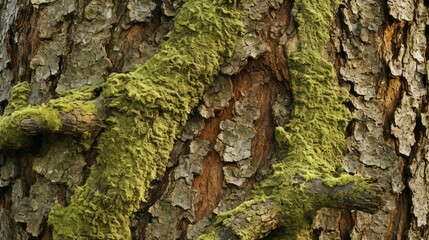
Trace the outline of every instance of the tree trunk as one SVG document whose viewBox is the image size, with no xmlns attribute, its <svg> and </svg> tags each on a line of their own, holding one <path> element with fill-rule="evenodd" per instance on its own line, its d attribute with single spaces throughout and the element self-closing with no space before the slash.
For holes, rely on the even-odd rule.
<svg viewBox="0 0 429 240">
<path fill-rule="evenodd" d="M 326 208 L 302 217 L 309 225 L 291 235 L 292 228 L 283 221 L 275 199 L 255 201 L 258 190 L 277 170 L 270 166 L 283 162 L 288 150 L 277 140 L 276 126 L 288 126 L 294 121 L 299 100 L 293 62 L 298 53 L 305 51 L 303 32 L 306 23 L 299 15 L 301 1 L 260 0 L 240 2 L 243 30 L 233 46 L 232 57 L 221 57 L 220 71 L 189 116 L 186 124 L 176 138 L 164 173 L 157 175 L 146 194 L 144 202 L 137 201 L 138 209 L 131 216 L 130 226 L 132 239 L 195 239 L 218 228 L 217 238 L 228 239 L 240 236 L 237 229 L 258 228 L 256 236 L 270 239 L 300 236 L 305 239 L 428 239 L 429 181 L 426 175 L 429 117 L 427 104 L 429 23 L 428 2 L 423 0 L 410 1 L 378 0 L 352 0 L 328 10 L 335 14 L 329 30 L 330 40 L 324 44 L 324 49 L 316 48 L 334 67 L 339 84 L 349 92 L 349 100 L 343 103 L 355 115 L 346 128 L 347 149 L 341 157 L 342 167 L 333 170 L 366 177 L 363 181 L 329 184 L 322 173 L 320 178 L 308 180 L 300 172 L 292 174 L 296 185 L 305 188 L 305 196 L 328 197 L 315 205 Z M 104 83 L 108 75 L 115 72 L 132 72 L 162 50 L 162 44 L 177 35 L 166 35 L 177 26 L 173 22 L 185 1 L 180 0 L 150 1 L 0 0 L 0 111 L 3 115 L 0 133 L 21 132 L 15 142 L 8 142 L 7 136 L 0 139 L 0 239 L 52 239 L 53 228 L 47 221 L 49 213 L 55 204 L 71 205 L 71 196 L 89 182 L 104 142 L 103 138 L 112 126 L 107 117 L 117 114 L 115 107 L 107 107 Z M 60 104 L 54 99 L 65 99 L 78 110 L 59 112 L 59 118 L 51 121 L 49 116 L 19 118 L 19 124 L 5 124 L 7 117 L 23 108 L 45 108 L 52 112 L 51 106 Z M 242 217 L 236 207 L 246 201 L 254 201 L 246 212 L 256 211 L 256 218 Z M 26 107 L 27 98 L 20 99 L 18 83 L 29 82 L 28 101 L 33 107 Z M 236 214 L 227 227 L 222 221 L 229 210 Z M 355 187 L 369 183 L 363 195 L 356 195 Z M 82 97 L 73 90 L 92 85 Z M 293 204 L 292 208 L 300 210 L 306 206 Z M 161 162 L 151 168 L 165 169 Z M 380 186 L 384 204 L 380 208 Z M 139 191 L 146 192 L 144 183 Z M 92 109 L 85 112 L 83 105 Z"/>
</svg>

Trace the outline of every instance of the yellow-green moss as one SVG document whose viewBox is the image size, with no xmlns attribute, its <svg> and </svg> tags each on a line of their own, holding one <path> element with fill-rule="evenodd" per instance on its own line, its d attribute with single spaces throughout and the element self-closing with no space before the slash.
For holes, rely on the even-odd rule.
<svg viewBox="0 0 429 240">
<path fill-rule="evenodd" d="M 333 20 L 333 11 L 340 2 L 333 0 L 296 0 L 293 9 L 294 18 L 298 25 L 296 49 L 288 53 L 288 64 L 290 72 L 294 102 L 294 107 L 290 122 L 285 126 L 276 128 L 276 138 L 280 147 L 287 150 L 283 160 L 274 166 L 274 174 L 269 180 L 263 183 L 260 191 L 264 194 L 270 193 L 275 198 L 280 200 L 283 213 L 282 224 L 288 228 L 288 239 L 295 239 L 301 225 L 305 225 L 311 220 L 314 213 L 321 207 L 324 202 L 323 196 L 305 196 L 305 184 L 302 184 L 300 190 L 293 186 L 299 177 L 307 181 L 321 178 L 330 187 L 363 181 L 360 175 L 354 176 L 346 175 L 336 172 L 341 166 L 345 144 L 344 133 L 347 125 L 352 119 L 352 115 L 343 103 L 348 100 L 348 93 L 334 82 L 336 78 L 332 65 L 325 57 L 325 45 L 329 38 L 329 27 Z M 298 208 L 303 210 L 289 210 L 289 208 Z"/>
<path fill-rule="evenodd" d="M 252 202 L 269 199 L 280 215 L 280 224 L 285 227 L 285 232 L 281 239 L 296 239 L 302 235 L 301 229 L 306 227 L 314 216 L 317 210 L 326 205 L 333 200 L 326 196 L 316 196 L 309 193 L 306 182 L 317 179 L 322 179 L 325 184 L 330 187 L 352 183 L 356 183 L 364 189 L 367 185 L 361 175 L 352 176 L 339 172 L 345 148 L 345 138 L 344 133 L 347 125 L 352 119 L 352 115 L 343 103 L 348 100 L 348 93 L 335 83 L 335 75 L 332 64 L 325 58 L 325 45 L 329 38 L 329 27 L 333 20 L 333 12 L 339 3 L 337 0 L 295 0 L 292 12 L 298 27 L 296 40 L 288 50 L 288 65 L 291 78 L 294 106 L 290 122 L 285 126 L 280 126 L 276 128 L 275 136 L 280 148 L 284 153 L 283 160 L 273 166 L 274 172 L 255 192 L 255 198 Z M 237 211 L 256 211 L 246 206 L 245 202 L 241 206 L 227 213 L 220 215 L 218 224 L 232 228 L 241 239 L 249 239 L 248 235 L 261 237 L 264 233 L 254 226 L 244 230 L 230 225 Z M 339 197 L 339 203 L 344 200 Z"/>
<path fill-rule="evenodd" d="M 353 182 L 357 177 L 338 175 L 337 169 L 340 168 L 345 148 L 345 140 L 344 133 L 347 125 L 352 120 L 352 115 L 343 103 L 348 100 L 348 93 L 333 81 L 336 79 L 332 64 L 325 58 L 325 45 L 329 38 L 329 27 L 333 20 L 333 10 L 339 3 L 335 0 L 299 0 L 294 3 L 294 18 L 298 25 L 297 35 L 298 47 L 288 54 L 288 62 L 292 84 L 292 89 L 294 100 L 294 107 L 290 122 L 285 126 L 276 128 L 276 138 L 281 148 L 283 148 L 288 152 L 284 155 L 284 160 L 274 166 L 275 173 L 273 180 L 293 183 L 297 174 L 303 177 L 306 181 L 314 179 L 327 179 L 330 186 Z"/>
<path fill-rule="evenodd" d="M 102 97 L 107 100 L 112 115 L 106 120 L 107 129 L 101 136 L 98 144 L 99 155 L 84 186 L 77 188 L 67 207 L 56 205 L 49 214 L 49 223 L 53 226 L 55 239 L 131 239 L 129 227 L 131 214 L 135 212 L 144 200 L 151 181 L 164 172 L 176 136 L 184 125 L 192 108 L 197 104 L 203 93 L 213 81 L 213 76 L 218 73 L 221 63 L 232 56 L 232 49 L 236 38 L 241 32 L 240 15 L 229 1 L 193 0 L 185 3 L 175 18 L 173 28 L 167 36 L 167 40 L 160 45 L 160 51 L 142 66 L 127 74 L 112 74 L 103 86 Z"/>
<path fill-rule="evenodd" d="M 94 114 L 96 111 L 96 106 L 87 102 L 95 97 L 95 87 L 86 87 L 70 91 L 65 95 L 60 98 L 52 100 L 45 104 L 30 106 L 27 101 L 31 90 L 29 84 L 25 82 L 21 82 L 13 87 L 12 94 L 10 98 L 4 114 L 0 119 L 0 149 L 7 148 L 16 149 L 22 147 L 22 144 L 26 137 L 22 132 L 20 128 L 20 124 L 23 119 L 43 120 L 52 131 L 58 130 L 61 126 L 59 119 L 59 114 L 65 114 L 75 109 L 80 109 L 83 114 Z"/>
<path fill-rule="evenodd" d="M 285 160 L 276 167 L 281 171 L 283 165 L 294 168 L 302 169 L 302 174 L 310 176 L 310 178 L 331 176 L 341 165 L 341 161 L 345 147 L 344 129 L 353 117 L 343 103 L 348 100 L 348 93 L 334 82 L 335 76 L 332 65 L 325 57 L 324 47 L 329 38 L 329 27 L 333 19 L 332 9 L 339 3 L 337 1 L 327 0 L 312 1 L 308 0 L 299 0 L 294 3 L 295 20 L 298 24 L 297 40 L 299 44 L 297 49 L 293 52 L 288 54 L 288 62 L 292 84 L 292 88 L 294 100 L 294 108 L 290 123 L 283 127 L 278 127 L 276 131 L 276 138 L 281 147 L 288 151 Z"/>
<path fill-rule="evenodd" d="M 28 105 L 28 97 L 31 93 L 31 89 L 28 83 L 26 82 L 21 82 L 13 86 L 11 95 L 7 102 L 9 102 L 5 109 L 4 114 L 5 116 L 9 115 L 15 111 L 24 107 Z"/>
</svg>

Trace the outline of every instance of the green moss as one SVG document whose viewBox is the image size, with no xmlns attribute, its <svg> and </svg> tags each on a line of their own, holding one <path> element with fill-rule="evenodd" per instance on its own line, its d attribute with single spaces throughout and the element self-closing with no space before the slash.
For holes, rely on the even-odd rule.
<svg viewBox="0 0 429 240">
<path fill-rule="evenodd" d="M 364 181 L 361 175 L 352 176 L 347 174 L 339 174 L 337 169 L 341 169 L 343 153 L 346 147 L 344 133 L 348 124 L 352 119 L 352 115 L 343 103 L 348 100 L 348 95 L 345 90 L 335 84 L 335 76 L 332 64 L 327 61 L 325 57 L 324 47 L 329 38 L 329 27 L 333 20 L 332 10 L 336 8 L 339 2 L 335 0 L 300 0 L 294 2 L 293 11 L 295 19 L 298 25 L 296 49 L 288 53 L 288 62 L 292 84 L 292 88 L 294 99 L 294 108 L 290 122 L 285 126 L 276 128 L 276 138 L 281 148 L 287 151 L 282 161 L 274 166 L 274 175 L 262 185 L 260 192 L 272 194 L 273 198 L 279 199 L 283 211 L 288 208 L 301 208 L 302 212 L 286 212 L 283 216 L 282 223 L 288 227 L 297 228 L 309 221 L 326 200 L 321 196 L 305 196 L 302 191 L 295 188 L 294 184 L 300 179 L 307 181 L 321 178 L 327 186 L 331 187 Z M 295 239 L 299 229 L 292 229 L 289 239 Z M 305 184 L 301 184 L 301 188 L 305 188 Z M 294 221 L 298 218 L 302 221 Z"/>
<path fill-rule="evenodd" d="M 67 94 L 58 99 L 54 99 L 45 104 L 30 106 L 27 101 L 31 90 L 29 84 L 25 82 L 17 84 L 13 87 L 12 94 L 10 98 L 4 114 L 0 119 L 0 149 L 7 148 L 15 149 L 20 148 L 25 140 L 26 136 L 20 129 L 20 124 L 23 119 L 43 120 L 52 131 L 58 130 L 61 126 L 59 119 L 59 114 L 65 114 L 75 109 L 80 109 L 83 114 L 94 114 L 96 111 L 96 105 L 87 102 L 95 97 L 95 88 L 91 87 L 87 87 L 71 91 Z"/>
<path fill-rule="evenodd" d="M 342 176 L 337 177 L 335 176 L 328 176 L 323 179 L 324 184 L 332 188 L 332 187 L 348 185 L 349 184 L 358 184 L 365 181 L 366 180 L 368 180 L 368 178 L 365 178 L 361 175 L 360 174 L 352 175 L 345 173 L 344 173 L 340 175 Z"/>
<path fill-rule="evenodd" d="M 28 105 L 28 98 L 31 92 L 31 88 L 27 82 L 21 82 L 17 84 L 12 88 L 12 92 L 10 97 L 8 100 L 9 102 L 6 108 L 5 107 L 4 115 L 9 115 L 15 111 L 24 107 Z"/>
<path fill-rule="evenodd" d="M 91 169 L 91 173 L 85 185 L 76 189 L 67 207 L 56 205 L 49 214 L 49 223 L 54 227 L 54 239 L 131 239 L 129 227 L 130 217 L 139 207 L 141 202 L 145 200 L 145 194 L 153 180 L 164 172 L 176 136 L 185 124 L 189 114 L 213 80 L 213 76 L 219 72 L 220 66 L 225 60 L 231 57 L 233 45 L 242 28 L 240 17 L 233 4 L 229 4 L 225 1 L 196 0 L 185 3 L 175 18 L 173 28 L 167 36 L 167 40 L 160 45 L 160 51 L 142 66 L 127 74 L 112 74 L 103 86 L 102 97 L 107 100 L 112 115 L 106 120 L 107 128 L 98 141 L 99 155 Z"/>
<path fill-rule="evenodd" d="M 218 239 L 217 236 L 218 233 L 217 233 L 215 229 L 209 232 L 209 233 L 198 237 L 197 240 L 214 240 Z"/>
<path fill-rule="evenodd" d="M 322 206 L 324 201 L 323 196 L 306 196 L 301 188 L 305 188 L 305 184 L 301 184 L 299 189 L 294 188 L 294 184 L 301 180 L 307 181 L 317 179 L 324 179 L 324 183 L 331 187 L 363 180 L 360 176 L 338 175 L 337 169 L 340 168 L 345 148 L 345 139 L 344 134 L 347 124 L 352 120 L 352 115 L 342 103 L 348 100 L 348 93 L 334 83 L 335 77 L 332 64 L 327 61 L 325 57 L 324 47 L 329 38 L 329 27 L 333 20 L 332 10 L 338 5 L 338 1 L 332 0 L 299 0 L 294 2 L 293 11 L 295 19 L 298 25 L 297 36 L 297 44 L 293 50 L 287 54 L 294 99 L 294 107 L 290 122 L 285 126 L 276 128 L 276 138 L 280 147 L 287 151 L 282 161 L 273 167 L 275 172 L 271 178 L 262 184 L 260 194 L 269 194 L 279 201 L 283 212 L 282 224 L 287 227 L 288 235 L 287 239 L 296 239 L 301 225 L 306 226 L 318 209 Z M 301 210 L 286 210 L 292 208 Z"/>
<path fill-rule="evenodd" d="M 335 83 L 335 75 L 332 64 L 325 59 L 325 45 L 329 38 L 329 27 L 333 20 L 332 12 L 337 6 L 339 2 L 335 0 L 295 0 L 292 12 L 298 25 L 296 40 L 289 48 L 288 61 L 294 99 L 294 107 L 290 122 L 285 126 L 276 127 L 275 136 L 281 151 L 285 152 L 283 160 L 273 166 L 274 172 L 255 192 L 255 199 L 268 199 L 276 209 L 280 217 L 280 225 L 284 226 L 286 231 L 281 239 L 295 239 L 305 236 L 305 231 L 319 208 L 332 204 L 332 200 L 344 201 L 340 195 L 337 199 L 333 199 L 328 196 L 316 196 L 309 193 L 306 182 L 317 179 L 322 179 L 325 185 L 332 187 L 354 183 L 360 186 L 368 186 L 361 175 L 353 176 L 339 172 L 345 148 L 345 138 L 344 133 L 347 125 L 352 119 L 352 115 L 343 103 L 348 100 L 348 93 Z M 242 212 L 254 211 L 246 202 L 237 208 L 219 216 L 218 225 L 229 226 L 234 220 L 236 215 Z M 248 235 L 262 237 L 265 233 L 252 226 L 245 230 L 237 228 L 233 230 L 243 239 L 249 239 Z M 366 190 L 362 190 L 357 194 L 361 194 Z"/>
<path fill-rule="evenodd" d="M 296 50 L 288 54 L 288 61 L 291 78 L 294 101 L 294 107 L 291 120 L 287 125 L 276 129 L 276 138 L 281 148 L 287 149 L 287 153 L 282 162 L 273 167 L 277 173 L 273 174 L 279 178 L 288 177 L 287 182 L 292 182 L 296 174 L 300 174 L 307 180 L 319 178 L 332 178 L 332 176 L 341 165 L 341 161 L 345 147 L 345 139 L 344 134 L 346 126 L 352 118 L 351 112 L 342 104 L 348 99 L 347 93 L 333 82 L 335 78 L 332 64 L 328 62 L 324 56 L 324 47 L 329 38 L 329 27 L 333 19 L 332 9 L 337 5 L 338 1 L 326 0 L 311 1 L 307 0 L 299 0 L 294 3 L 295 20 L 298 24 L 298 45 Z"/>
</svg>

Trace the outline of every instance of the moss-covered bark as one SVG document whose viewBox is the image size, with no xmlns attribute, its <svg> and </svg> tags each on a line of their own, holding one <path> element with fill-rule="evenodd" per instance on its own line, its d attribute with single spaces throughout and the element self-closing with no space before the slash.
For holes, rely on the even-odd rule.
<svg viewBox="0 0 429 240">
<path fill-rule="evenodd" d="M 376 191 L 359 175 L 351 176 L 342 172 L 341 161 L 345 147 L 345 139 L 344 134 L 346 126 L 352 119 L 352 115 L 343 103 L 348 99 L 347 93 L 336 84 L 333 66 L 325 58 L 325 45 L 329 38 L 329 27 L 333 19 L 333 11 L 338 5 L 337 0 L 296 0 L 294 4 L 292 13 L 298 26 L 297 35 L 287 54 L 294 99 L 294 108 L 291 121 L 285 126 L 279 126 L 276 130 L 276 139 L 279 145 L 280 151 L 285 152 L 281 161 L 273 166 L 274 173 L 257 188 L 253 199 L 228 212 L 220 215 L 214 229 L 209 234 L 201 236 L 200 239 L 230 239 L 225 237 L 226 232 L 241 239 L 256 239 L 265 236 L 276 227 L 283 226 L 285 230 L 281 239 L 290 239 L 305 238 L 301 231 L 306 228 L 319 209 L 325 207 L 346 207 L 344 200 L 346 195 L 359 199 L 365 196 L 376 196 Z M 325 187 L 332 190 L 324 193 L 319 192 L 312 187 L 315 180 L 323 181 Z M 353 185 L 351 189 L 342 189 L 343 193 L 337 194 L 333 187 Z M 382 202 L 379 198 L 375 197 L 373 203 L 379 206 Z M 268 225 L 261 224 L 263 218 L 268 219 Z"/>
<path fill-rule="evenodd" d="M 126 74 L 112 74 L 103 86 L 101 95 L 110 110 L 110 117 L 106 119 L 106 130 L 99 139 L 99 155 L 84 186 L 78 187 L 67 206 L 57 205 L 50 211 L 49 222 L 53 227 L 55 239 L 130 239 L 130 217 L 144 200 L 151 181 L 163 173 L 176 136 L 184 125 L 191 110 L 197 103 L 218 72 L 222 63 L 231 56 L 233 44 L 241 30 L 240 15 L 231 1 L 194 0 L 185 3 L 175 19 L 174 27 L 160 47 L 160 52 L 134 71 Z M 295 239 L 320 207 L 349 207 L 344 199 L 368 199 L 374 195 L 374 191 L 361 176 L 344 175 L 339 169 L 344 148 L 344 130 L 352 116 L 342 104 L 347 98 L 347 94 L 333 83 L 334 77 L 332 66 L 324 57 L 324 46 L 329 37 L 328 29 L 332 19 L 332 11 L 337 5 L 337 1 L 327 0 L 310 1 L 298 0 L 295 4 L 293 13 L 299 26 L 296 44 L 288 53 L 295 104 L 292 120 L 288 125 L 277 128 L 276 137 L 281 149 L 286 151 L 283 161 L 274 166 L 274 174 L 260 186 L 252 200 L 229 212 L 221 214 L 214 231 L 200 238 L 226 238 L 230 236 L 251 239 L 263 237 L 280 224 L 286 228 L 285 239 Z M 5 133 L 0 143 L 2 147 L 20 147 L 24 136 L 18 125 L 25 118 L 41 118 L 53 131 L 61 126 L 58 115 L 79 108 L 91 115 L 95 112 L 95 105 L 85 105 L 86 101 L 94 98 L 94 89 L 80 89 L 42 106 L 26 107 L 26 95 L 29 91 L 25 85 L 18 85 L 11 99 L 11 103 L 2 119 L 0 131 Z M 318 192 L 313 182 L 323 183 L 326 191 Z M 376 199 L 376 205 L 371 210 L 377 207 L 380 201 Z"/>
<path fill-rule="evenodd" d="M 164 172 L 169 155 L 172 149 L 175 137 L 184 125 L 192 108 L 197 104 L 203 93 L 213 81 L 213 76 L 217 74 L 223 61 L 231 56 L 234 42 L 241 30 L 240 16 L 233 3 L 222 1 L 195 0 L 186 2 L 176 17 L 172 31 L 167 36 L 168 40 L 161 44 L 159 53 L 135 71 L 125 74 L 112 74 L 103 86 L 102 95 L 107 101 L 112 114 L 106 121 L 108 127 L 99 140 L 99 155 L 84 186 L 77 188 L 68 206 L 57 205 L 50 212 L 49 223 L 54 227 L 54 239 L 130 239 L 130 217 L 144 200 L 151 181 Z"/>
</svg>

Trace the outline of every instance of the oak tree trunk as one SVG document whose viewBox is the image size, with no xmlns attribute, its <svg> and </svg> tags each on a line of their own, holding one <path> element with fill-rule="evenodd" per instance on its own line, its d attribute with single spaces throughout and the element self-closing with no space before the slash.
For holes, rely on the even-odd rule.
<svg viewBox="0 0 429 240">
<path fill-rule="evenodd" d="M 326 56 L 333 65 L 340 85 L 349 91 L 350 99 L 346 105 L 355 116 L 346 129 L 347 147 L 342 166 L 349 174 L 360 174 L 381 186 L 385 204 L 373 214 L 347 208 L 342 210 L 324 208 L 319 211 L 304 236 L 309 239 L 428 239 L 429 187 L 429 154 L 428 150 L 429 120 L 428 95 L 429 46 L 429 2 L 425 0 L 350 0 L 331 10 L 336 14 L 330 30 L 330 39 L 325 48 Z M 275 128 L 289 123 L 294 105 L 294 98 L 288 64 L 288 52 L 299 27 L 294 18 L 292 1 L 272 0 L 242 1 L 248 18 L 244 35 L 237 43 L 233 57 L 222 65 L 220 73 L 189 116 L 187 124 L 177 137 L 164 175 L 157 177 L 131 222 L 132 239 L 195 239 L 213 225 L 218 214 L 232 209 L 252 196 L 252 190 L 272 173 L 271 166 L 280 160 L 279 148 L 275 140 Z M 76 0 L 0 0 L 0 113 L 6 116 L 13 86 L 25 81 L 31 85 L 30 104 L 39 105 L 59 97 L 62 91 L 101 84 L 110 73 L 132 71 L 158 52 L 160 43 L 169 38 L 165 36 L 172 27 L 174 18 L 186 0 L 126 0 L 122 1 Z M 0 151 L 0 239 L 52 239 L 52 228 L 47 222 L 48 213 L 56 203 L 67 204 L 77 187 L 85 184 L 98 153 L 98 142 L 104 126 L 95 117 L 78 122 L 80 112 L 62 116 L 66 126 L 54 133 L 41 122 L 27 120 L 20 123 L 28 136 L 19 149 L 5 148 Z M 276 218 L 261 212 L 261 226 L 277 226 Z M 271 232 L 265 239 L 281 238 L 283 231 L 281 226 Z M 315 193 L 326 191 L 315 182 Z M 82 136 L 74 132 L 87 132 Z"/>
</svg>

